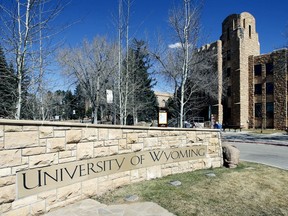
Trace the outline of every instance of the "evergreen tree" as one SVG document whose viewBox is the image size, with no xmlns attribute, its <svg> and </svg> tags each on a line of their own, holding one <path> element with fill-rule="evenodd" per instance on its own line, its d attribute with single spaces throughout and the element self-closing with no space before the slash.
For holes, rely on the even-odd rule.
<svg viewBox="0 0 288 216">
<path fill-rule="evenodd" d="M 72 119 L 76 118 L 73 116 L 76 114 L 73 114 L 73 110 L 75 110 L 75 97 L 69 89 L 67 92 L 66 90 L 63 100 L 64 117 L 66 119 Z"/>
<path fill-rule="evenodd" d="M 82 90 L 80 85 L 78 84 L 76 87 L 74 94 L 75 98 L 75 118 L 78 119 L 83 119 L 85 116 L 85 98 L 83 92 L 83 90 Z"/>
<path fill-rule="evenodd" d="M 11 65 L 8 67 L 2 47 L 0 47 L 0 118 L 13 118 L 13 113 L 15 112 L 14 107 L 15 109 L 16 95 L 16 91 L 15 91 L 17 86 L 16 81 L 16 77 L 12 66 Z"/>
<path fill-rule="evenodd" d="M 38 102 L 35 96 L 28 91 L 30 83 L 31 83 L 31 79 L 28 75 L 27 70 L 25 70 L 20 74 L 22 74 L 21 83 L 22 81 L 21 87 L 22 91 L 21 95 L 22 99 L 22 108 L 20 116 L 21 119 L 39 119 L 39 117 L 33 108 L 33 106 L 37 106 L 37 102 Z M 36 114 L 37 116 L 37 117 L 35 116 Z"/>
<path fill-rule="evenodd" d="M 133 119 L 134 124 L 140 121 L 144 121 L 149 122 L 149 121 L 157 119 L 158 110 L 158 106 L 157 99 L 152 88 L 156 83 L 150 76 L 149 70 L 151 67 L 148 50 L 144 41 L 134 39 L 132 44 L 129 50 L 129 60 L 130 76 L 129 87 L 131 93 L 129 99 L 131 105 L 130 110 L 131 115 L 132 113 Z"/>
</svg>

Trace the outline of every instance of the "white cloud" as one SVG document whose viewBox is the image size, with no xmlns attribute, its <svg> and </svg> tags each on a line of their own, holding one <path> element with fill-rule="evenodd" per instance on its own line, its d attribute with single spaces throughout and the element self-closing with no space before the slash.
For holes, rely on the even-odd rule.
<svg viewBox="0 0 288 216">
<path fill-rule="evenodd" d="M 179 42 L 176 43 L 168 45 L 168 47 L 172 49 L 176 48 L 180 48 L 181 47 L 181 43 Z"/>
</svg>

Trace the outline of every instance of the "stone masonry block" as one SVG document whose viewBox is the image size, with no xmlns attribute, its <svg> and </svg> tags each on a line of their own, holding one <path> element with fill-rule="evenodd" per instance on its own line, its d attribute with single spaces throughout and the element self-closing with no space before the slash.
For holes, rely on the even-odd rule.
<svg viewBox="0 0 288 216">
<path fill-rule="evenodd" d="M 1 187 L 0 200 L 0 204 L 7 203 L 14 201 L 16 197 L 15 184 L 12 184 L 12 185 Z"/>
<path fill-rule="evenodd" d="M 37 202 L 37 195 L 32 195 L 34 196 L 30 196 L 16 200 L 12 203 L 12 208 L 14 209 L 29 205 L 30 204 Z"/>
<path fill-rule="evenodd" d="M 90 142 L 86 143 L 78 143 L 77 148 L 77 160 L 85 159 L 90 158 L 94 157 L 93 156 L 94 145 L 93 142 Z"/>
<path fill-rule="evenodd" d="M 83 195 L 87 197 L 91 197 L 97 195 L 98 190 L 97 192 L 98 179 L 96 178 L 82 182 L 82 191 Z"/>
<path fill-rule="evenodd" d="M 147 175 L 146 168 L 140 168 L 142 169 L 131 170 L 131 172 L 130 176 L 131 182 L 137 182 L 142 181 L 146 179 L 146 173 Z"/>
<path fill-rule="evenodd" d="M 73 156 L 74 157 L 64 158 L 59 158 L 59 162 L 58 160 L 59 164 L 72 162 L 76 161 L 76 155 L 75 157 Z"/>
<path fill-rule="evenodd" d="M 140 138 L 144 138 L 148 137 L 148 133 L 143 131 L 144 132 L 138 133 L 138 137 Z"/>
<path fill-rule="evenodd" d="M 161 166 L 154 166 L 152 167 L 148 167 L 147 170 L 147 180 L 158 178 L 160 178 L 162 176 L 161 173 Z"/>
<path fill-rule="evenodd" d="M 127 144 L 131 144 L 139 142 L 138 141 L 138 134 L 134 133 L 128 133 L 127 136 Z"/>
<path fill-rule="evenodd" d="M 47 205 L 50 206 L 48 205 L 52 205 L 56 202 L 57 198 L 57 191 L 55 188 L 54 190 L 46 191 L 38 194 L 38 199 L 46 201 Z"/>
<path fill-rule="evenodd" d="M 127 149 L 127 144 L 126 139 L 120 139 L 119 142 L 119 149 L 123 150 L 126 149 Z"/>
<path fill-rule="evenodd" d="M 108 190 L 113 188 L 113 184 L 112 180 L 111 180 L 106 176 L 102 176 L 104 177 L 99 177 L 98 180 L 98 194 L 100 195 L 108 191 Z"/>
<path fill-rule="evenodd" d="M 162 169 L 162 176 L 167 176 L 172 174 L 172 169 L 170 168 L 164 168 L 166 169 Z"/>
<path fill-rule="evenodd" d="M 53 137 L 53 127 L 39 127 L 40 138 L 49 138 Z"/>
<path fill-rule="evenodd" d="M 4 135 L 4 126 L 2 125 L 0 125 L 0 137 L 1 139 Z"/>
<path fill-rule="evenodd" d="M 95 128 L 84 128 L 86 129 L 82 129 L 82 137 L 81 142 L 87 142 L 85 141 L 89 142 L 96 141 L 98 138 L 98 130 Z"/>
<path fill-rule="evenodd" d="M 66 132 L 66 142 L 69 143 L 76 143 L 80 142 L 82 135 L 82 131 L 80 130 L 69 130 L 67 131 Z"/>
<path fill-rule="evenodd" d="M 40 139 L 39 142 L 39 146 L 44 147 L 46 147 L 47 143 L 47 139 Z"/>
<path fill-rule="evenodd" d="M 58 153 L 47 153 L 49 154 L 45 154 L 32 156 L 29 157 L 29 168 L 33 168 L 46 166 L 59 163 L 58 162 Z"/>
<path fill-rule="evenodd" d="M 94 155 L 95 157 L 99 157 L 108 156 L 109 154 L 109 147 L 96 147 L 98 148 L 94 148 Z"/>
<path fill-rule="evenodd" d="M 155 131 L 151 130 L 153 131 L 148 131 L 148 137 L 160 137 L 161 135 L 161 131 Z"/>
<path fill-rule="evenodd" d="M 66 150 L 69 150 L 67 151 L 72 150 L 76 150 L 77 148 L 77 144 L 66 144 Z"/>
<path fill-rule="evenodd" d="M 12 167 L 12 175 L 16 175 L 16 172 L 22 171 L 28 169 L 28 167 L 29 169 L 28 164 L 26 164 L 24 165 L 16 166 Z"/>
<path fill-rule="evenodd" d="M 60 152 L 59 153 L 59 159 L 62 158 L 67 158 L 72 156 L 72 150 L 68 150 L 70 151 L 67 150 L 66 151 Z"/>
<path fill-rule="evenodd" d="M 57 189 L 57 202 L 69 199 L 70 198 L 74 198 L 72 197 L 79 196 L 81 193 L 81 183 L 78 183 L 70 185 L 60 188 Z"/>
<path fill-rule="evenodd" d="M 152 138 L 145 138 L 144 141 L 144 148 L 147 148 L 157 146 L 159 145 L 158 140 L 158 138 L 154 137 Z"/>
<path fill-rule="evenodd" d="M 3 137 L 1 138 L 0 139 L 0 150 L 3 149 L 4 149 L 4 141 Z"/>
<path fill-rule="evenodd" d="M 23 126 L 23 131 L 38 131 L 38 126 Z"/>
<path fill-rule="evenodd" d="M 220 141 L 219 140 L 218 138 L 210 138 L 209 142 L 211 146 L 212 145 L 218 145 Z"/>
<path fill-rule="evenodd" d="M 100 128 L 98 130 L 98 140 L 108 140 L 109 133 L 108 129 L 104 129 Z"/>
<path fill-rule="evenodd" d="M 138 144 L 134 144 L 128 145 L 128 149 L 129 148 L 131 147 L 131 151 L 136 152 L 134 151 L 139 151 L 143 150 L 143 144 L 141 143 L 136 143 Z"/>
<path fill-rule="evenodd" d="M 169 136 L 186 136 L 186 131 L 170 131 L 169 134 Z"/>
<path fill-rule="evenodd" d="M 112 140 L 117 139 L 117 140 L 122 138 L 122 134 L 123 134 L 121 129 L 110 129 L 109 132 L 109 140 Z"/>
<path fill-rule="evenodd" d="M 21 132 L 23 133 L 13 132 L 5 133 L 5 147 L 6 149 L 19 148 L 30 147 L 37 146 L 38 144 L 39 139 L 38 138 L 38 133 L 37 131 L 33 131 L 31 132 Z"/>
<path fill-rule="evenodd" d="M 109 149 L 109 153 L 110 155 L 114 155 L 119 153 L 119 147 L 117 146 L 110 146 Z"/>
<path fill-rule="evenodd" d="M 5 128 L 5 130 L 3 131 L 8 132 L 21 132 L 22 130 L 22 126 L 18 126 L 6 125 Z"/>
<path fill-rule="evenodd" d="M 111 187 L 116 188 L 117 188 L 123 185 L 126 185 L 130 184 L 131 180 L 130 181 L 130 176 L 125 176 L 114 180 L 112 180 L 112 184 L 113 186 Z"/>
<path fill-rule="evenodd" d="M 26 215 L 30 215 L 30 206 L 24 206 L 26 207 L 19 208 L 8 212 L 3 214 L 3 215 L 0 216 L 13 216 Z"/>
<path fill-rule="evenodd" d="M 49 213 L 49 211 L 63 207 L 76 202 L 80 200 L 81 200 L 82 196 L 75 196 L 77 197 L 70 198 L 66 200 L 60 201 L 58 201 L 52 205 L 46 205 L 46 211 L 48 211 Z"/>
<path fill-rule="evenodd" d="M 8 203 L 0 205 L 0 215 L 3 215 L 1 214 L 11 210 L 12 204 L 11 203 Z"/>
<path fill-rule="evenodd" d="M 47 139 L 47 152 L 53 152 L 64 151 L 65 149 L 65 138 L 50 138 L 52 139 Z"/>
<path fill-rule="evenodd" d="M 162 131 L 161 136 L 164 137 L 171 135 L 170 134 L 170 132 L 168 131 Z"/>
<path fill-rule="evenodd" d="M 95 141 L 94 143 L 94 147 L 100 147 L 104 146 L 104 141 Z"/>
<path fill-rule="evenodd" d="M 17 150 L 8 150 L 0 151 L 0 168 L 5 167 L 10 167 L 14 166 L 21 165 L 21 150 L 19 149 L 15 149 Z"/>
<path fill-rule="evenodd" d="M 1 177 L 0 180 L 0 187 L 6 186 L 10 185 L 15 184 L 16 180 L 15 176 L 7 176 L 5 177 Z"/>
<path fill-rule="evenodd" d="M 44 199 L 43 201 L 39 201 L 30 205 L 31 209 L 30 210 L 31 215 L 43 215 L 45 212 L 46 207 L 46 203 Z"/>
<path fill-rule="evenodd" d="M 22 149 L 22 155 L 25 156 L 36 155 L 40 154 L 44 154 L 46 151 L 46 147 L 35 147 L 31 148 L 28 148 Z"/>
<path fill-rule="evenodd" d="M 108 140 L 106 141 L 105 142 L 105 146 L 118 146 L 119 145 L 119 141 L 117 140 Z"/>
<path fill-rule="evenodd" d="M 65 137 L 66 136 L 66 132 L 63 130 L 59 131 L 54 131 L 54 137 Z"/>
<path fill-rule="evenodd" d="M 13 170 L 9 167 L 10 168 L 4 168 L 0 169 L 0 177 L 7 176 L 11 175 L 12 171 Z"/>
</svg>

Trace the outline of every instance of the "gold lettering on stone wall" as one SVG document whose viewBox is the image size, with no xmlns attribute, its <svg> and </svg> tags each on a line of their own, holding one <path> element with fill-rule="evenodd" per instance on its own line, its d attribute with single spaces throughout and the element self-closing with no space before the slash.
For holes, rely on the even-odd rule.
<svg viewBox="0 0 288 216">
<path fill-rule="evenodd" d="M 106 175 L 140 168 L 147 167 L 169 163 L 192 160 L 195 160 L 206 156 L 206 146 L 195 146 L 191 147 L 170 149 L 163 149 L 147 151 L 143 151 L 111 156 L 91 159 L 68 163 L 33 169 L 22 171 L 16 173 L 17 179 L 17 197 L 20 198 L 41 192 L 61 187 L 78 182 Z"/>
</svg>

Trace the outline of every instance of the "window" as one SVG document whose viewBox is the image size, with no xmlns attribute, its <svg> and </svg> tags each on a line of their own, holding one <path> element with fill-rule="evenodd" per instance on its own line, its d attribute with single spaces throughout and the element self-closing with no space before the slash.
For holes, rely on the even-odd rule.
<svg viewBox="0 0 288 216">
<path fill-rule="evenodd" d="M 260 64 L 256 65 L 254 65 L 254 75 L 257 76 L 261 76 L 262 72 L 262 65 Z"/>
<path fill-rule="evenodd" d="M 227 118 L 230 119 L 232 115 L 230 114 L 232 113 L 231 108 L 228 108 L 227 111 Z"/>
<path fill-rule="evenodd" d="M 226 76 L 229 77 L 230 77 L 231 73 L 231 68 L 229 68 L 231 67 L 227 68 L 226 72 Z"/>
<path fill-rule="evenodd" d="M 262 115 L 262 104 L 260 103 L 255 103 L 255 117 L 259 118 L 260 117 L 261 119 Z"/>
<path fill-rule="evenodd" d="M 264 66 L 266 66 L 266 75 L 273 74 L 273 63 L 268 63 Z"/>
<path fill-rule="evenodd" d="M 227 91 L 227 96 L 230 97 L 231 95 L 231 86 L 228 86 Z"/>
<path fill-rule="evenodd" d="M 226 31 L 227 37 L 227 41 L 231 40 L 230 39 L 230 30 L 231 29 L 227 28 L 227 33 Z"/>
<path fill-rule="evenodd" d="M 227 56 L 227 61 L 231 60 L 231 51 L 229 50 L 228 49 L 226 54 L 227 54 L 226 58 Z"/>
<path fill-rule="evenodd" d="M 268 95 L 272 95 L 274 92 L 274 84 L 272 83 L 266 83 L 266 94 Z"/>
<path fill-rule="evenodd" d="M 269 118 L 273 118 L 274 116 L 274 103 L 272 102 L 267 102 L 266 105 L 266 117 Z"/>
<path fill-rule="evenodd" d="M 261 95 L 262 93 L 262 84 L 255 84 L 254 93 L 256 95 Z"/>
<path fill-rule="evenodd" d="M 243 20 L 243 28 L 245 28 L 245 26 L 246 22 L 245 24 L 246 20 L 244 18 Z"/>
<path fill-rule="evenodd" d="M 249 37 L 251 40 L 252 28 L 251 30 L 251 25 L 249 25 Z"/>
</svg>

